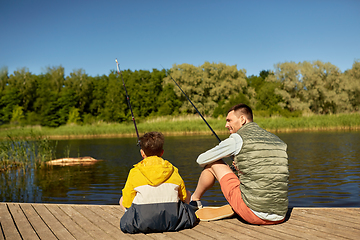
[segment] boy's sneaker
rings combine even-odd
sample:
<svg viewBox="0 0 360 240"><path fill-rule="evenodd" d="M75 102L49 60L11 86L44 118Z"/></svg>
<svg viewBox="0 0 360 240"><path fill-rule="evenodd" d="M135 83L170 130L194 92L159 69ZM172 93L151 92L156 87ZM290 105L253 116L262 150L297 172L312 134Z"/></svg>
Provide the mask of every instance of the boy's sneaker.
<svg viewBox="0 0 360 240"><path fill-rule="evenodd" d="M197 209L203 208L202 204L200 200L191 200L189 204L194 211L199 210Z"/></svg>

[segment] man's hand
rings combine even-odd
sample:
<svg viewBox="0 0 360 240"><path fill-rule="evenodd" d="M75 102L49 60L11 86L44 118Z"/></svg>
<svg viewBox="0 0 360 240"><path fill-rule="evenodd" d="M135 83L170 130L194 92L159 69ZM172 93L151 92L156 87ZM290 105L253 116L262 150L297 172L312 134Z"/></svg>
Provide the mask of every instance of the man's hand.
<svg viewBox="0 0 360 240"><path fill-rule="evenodd" d="M233 168L237 171L239 171L239 170L236 165L234 161L232 163Z"/></svg>

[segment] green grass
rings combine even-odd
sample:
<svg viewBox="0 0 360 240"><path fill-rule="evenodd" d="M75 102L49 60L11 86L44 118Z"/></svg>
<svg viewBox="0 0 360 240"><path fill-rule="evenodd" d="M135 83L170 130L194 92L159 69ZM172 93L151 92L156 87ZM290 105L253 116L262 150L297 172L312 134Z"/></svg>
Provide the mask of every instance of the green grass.
<svg viewBox="0 0 360 240"><path fill-rule="evenodd" d="M133 123L113 123L109 124L101 122L93 125L68 125L55 128L42 127L38 126L32 127L12 127L0 128L0 170L4 170L15 167L23 167L32 164L40 165L44 162L55 158L55 153L56 141L49 140L52 139L109 137L132 136L136 136ZM253 119L260 126L270 131L275 132L310 131L343 130L360 130L360 113L353 113L351 114L323 115L317 115L297 117L290 118L278 117L265 118L261 117ZM166 117L154 118L140 121L137 126L140 134L150 131L160 131L167 135L174 135L211 134L209 128L199 116L179 116L177 117ZM225 127L225 118L206 118L209 124L218 135L223 134L228 134L228 130Z"/></svg>
<svg viewBox="0 0 360 240"><path fill-rule="evenodd" d="M351 114L322 115L314 115L305 117L285 118L281 117L265 118L254 119L260 126L271 131L279 132L290 131L313 131L336 130L355 130L360 129L360 113L353 113Z"/></svg>
<svg viewBox="0 0 360 240"><path fill-rule="evenodd" d="M122 123L107 123L102 122L92 125L67 125L56 128L40 127L41 126L31 127L14 127L2 128L0 132L0 139L4 139L8 136L19 137L29 137L32 133L36 136L46 136L53 139L72 138L84 138L130 136L135 136L135 130L132 122ZM258 123L261 127L273 132L312 131L337 130L356 130L360 129L360 113L353 113L351 114L321 115L306 116L289 118L279 117L264 118L255 116L254 121ZM168 135L205 134L211 134L210 130L200 117L195 115L193 116L161 117L138 121L137 119L137 125L140 135L149 131L160 131ZM225 117L216 119L204 117L217 134L227 134L228 132L225 126Z"/></svg>

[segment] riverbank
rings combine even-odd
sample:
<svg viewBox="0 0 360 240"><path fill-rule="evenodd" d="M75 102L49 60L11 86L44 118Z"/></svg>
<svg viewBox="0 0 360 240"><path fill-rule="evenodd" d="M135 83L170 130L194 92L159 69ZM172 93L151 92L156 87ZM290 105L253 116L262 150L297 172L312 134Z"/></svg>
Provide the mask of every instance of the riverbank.
<svg viewBox="0 0 360 240"><path fill-rule="evenodd" d="M0 139L4 139L8 136L24 137L28 137L32 134L39 136L45 136L51 139L99 138L124 137L136 137L133 122L121 123L109 123L100 122L90 125L67 125L56 128L52 128L37 126L23 126L0 128ZM303 116L291 118L277 117L265 118L255 117L254 121L267 130L274 133L285 132L316 131L347 131L360 130L360 113L352 113L350 114L320 115ZM187 135L208 135L212 134L208 127L198 115L191 116L163 117L137 121L137 125L140 135L149 131L162 131L166 136ZM225 126L225 117L215 119L213 118L206 118L209 124L218 135L225 135L229 133Z"/></svg>

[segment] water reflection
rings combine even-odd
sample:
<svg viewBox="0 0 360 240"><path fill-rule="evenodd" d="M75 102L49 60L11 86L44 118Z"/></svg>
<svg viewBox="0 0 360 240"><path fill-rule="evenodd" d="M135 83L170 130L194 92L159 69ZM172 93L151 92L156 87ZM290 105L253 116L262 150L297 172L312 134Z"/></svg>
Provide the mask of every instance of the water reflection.
<svg viewBox="0 0 360 240"><path fill-rule="evenodd" d="M343 206L360 206L360 154L358 148L360 141L360 136L359 132L328 132L324 133L299 133L283 134L279 135L284 141L288 143L289 164L290 174L289 194L290 204L294 206L325 206L329 207L336 206L340 207Z"/></svg>
<svg viewBox="0 0 360 240"><path fill-rule="evenodd" d="M141 160L138 147L134 138L117 139L62 140L58 141L57 152L57 158L67 157L67 151L70 150L70 157L89 156L104 160L93 165L83 166L55 166L48 168L30 169L20 169L0 173L0 201L63 203L110 204L117 204L126 180L129 171L135 163ZM342 206L360 207L360 154L357 148L360 144L360 132L327 132L325 133L294 133L278 134L288 145L290 177L289 182L289 198L291 206L321 207ZM212 136L182 136L180 137L166 137L164 158L168 160L177 167L189 190L194 192L201 169L195 161L198 154L216 145L218 141ZM221 205L226 203L217 183L203 198L204 205ZM227 136L219 136L223 139Z"/></svg>

